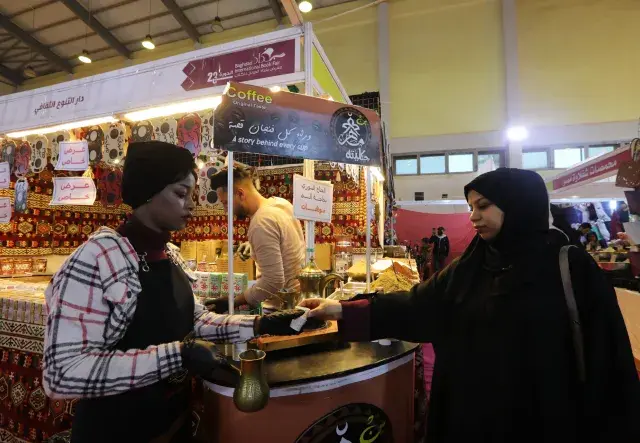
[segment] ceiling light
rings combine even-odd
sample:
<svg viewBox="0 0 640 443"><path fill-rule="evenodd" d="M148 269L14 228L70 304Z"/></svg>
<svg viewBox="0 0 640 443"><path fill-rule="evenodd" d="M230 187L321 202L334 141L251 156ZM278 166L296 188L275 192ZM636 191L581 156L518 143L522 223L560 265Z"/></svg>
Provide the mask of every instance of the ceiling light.
<svg viewBox="0 0 640 443"><path fill-rule="evenodd" d="M527 139L529 135L527 128L523 126L512 126L507 129L506 134L508 140L514 142L518 142L523 141Z"/></svg>
<svg viewBox="0 0 640 443"><path fill-rule="evenodd" d="M313 7L312 3L311 2L307 0L302 0L298 5L300 11L304 13L307 13L311 11Z"/></svg>
<svg viewBox="0 0 640 443"><path fill-rule="evenodd" d="M40 128L10 133L5 134L10 138L15 138L19 139L31 135L38 135L73 129L83 127L93 126L108 123L113 123L119 121L111 115L106 117L100 117L88 120L72 122L49 127Z"/></svg>
<svg viewBox="0 0 640 443"><path fill-rule="evenodd" d="M215 32L220 32L224 31L221 20L219 16L216 16L212 24L212 31Z"/></svg>
<svg viewBox="0 0 640 443"><path fill-rule="evenodd" d="M282 90L281 86L277 85L273 85L275 86L270 87L270 90L275 93L278 92L280 92Z"/></svg>
<svg viewBox="0 0 640 443"><path fill-rule="evenodd" d="M181 114L190 112L194 112L209 109L214 109L221 103L222 97L220 96L213 96L189 101L176 103L168 105L151 108L139 111L131 112L124 115L125 119L132 121L136 121L145 120L177 114Z"/></svg>
<svg viewBox="0 0 640 443"><path fill-rule="evenodd" d="M92 62L91 57L90 59L88 51L84 50L81 55L78 56L78 59L83 63L88 64Z"/></svg>
<svg viewBox="0 0 640 443"><path fill-rule="evenodd" d="M155 45L153 41L152 40L150 35L147 35L143 41L141 43L143 47L149 50L151 50L155 49Z"/></svg>
<svg viewBox="0 0 640 443"><path fill-rule="evenodd" d="M37 75L36 71L29 65L24 68L23 73L26 78L35 78Z"/></svg>

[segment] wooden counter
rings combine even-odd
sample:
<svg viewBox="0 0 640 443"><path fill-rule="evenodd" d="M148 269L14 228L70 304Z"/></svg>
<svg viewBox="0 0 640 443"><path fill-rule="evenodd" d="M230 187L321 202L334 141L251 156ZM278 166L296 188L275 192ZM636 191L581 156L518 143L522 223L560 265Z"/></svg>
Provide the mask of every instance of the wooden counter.
<svg viewBox="0 0 640 443"><path fill-rule="evenodd" d="M205 382L204 402L205 410L201 422L206 443L261 441L265 442L318 443L346 441L367 441L380 431L376 442L407 442L413 440L414 410L414 353L418 345L395 340L389 347L373 343L325 344L267 354L266 371L271 393L269 402L265 409L249 414L238 411L233 403L233 374L214 383Z"/></svg>

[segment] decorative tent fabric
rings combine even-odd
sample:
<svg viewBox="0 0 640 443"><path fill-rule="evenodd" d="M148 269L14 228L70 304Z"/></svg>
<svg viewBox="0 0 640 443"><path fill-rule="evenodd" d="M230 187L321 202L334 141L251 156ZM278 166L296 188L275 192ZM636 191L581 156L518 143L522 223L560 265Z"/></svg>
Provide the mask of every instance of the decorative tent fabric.
<svg viewBox="0 0 640 443"><path fill-rule="evenodd" d="M93 206L49 206L53 189L53 176L81 175L79 173L55 172L50 164L42 173L28 177L29 189L27 211L21 214L14 214L10 223L0 224L0 256L31 256L55 254L68 255L86 240L89 235L101 226L117 227L131 210L128 206L121 204L110 206L105 205L112 198L103 198L103 193L112 191L101 185L100 178L115 168L102 163L93 168L97 182L98 196ZM335 236L351 235L355 248L363 248L366 244L366 188L363 174L359 174L357 182L325 163L317 163L315 179L330 180L334 185L334 205L333 224L316 223L316 243L332 243ZM193 218L188 224L185 230L175 235L173 240L178 244L183 240L216 240L227 238L227 221L223 208L209 209L198 207ZM258 171L261 182L261 191L266 197L276 196L292 200L293 173L302 174L302 166L262 169ZM233 233L235 241L247 241L248 220L235 220ZM12 177L10 189L0 189L0 197L13 197L16 177ZM378 247L377 236L372 234L372 247ZM372 232L377 232L375 220L372 225Z"/></svg>

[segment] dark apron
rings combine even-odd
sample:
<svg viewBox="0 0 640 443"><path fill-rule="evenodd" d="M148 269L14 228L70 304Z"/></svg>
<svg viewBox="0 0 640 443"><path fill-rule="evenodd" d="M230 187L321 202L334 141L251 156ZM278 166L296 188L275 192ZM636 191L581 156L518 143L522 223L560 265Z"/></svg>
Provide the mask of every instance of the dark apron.
<svg viewBox="0 0 640 443"><path fill-rule="evenodd" d="M166 441L173 443L189 442L191 421L189 412L190 377L182 374L145 387L129 391L122 394L92 399L83 399L77 403L72 429L72 443L99 443L103 442L132 443L146 443L166 434L175 432L176 424L185 415L184 425L180 424L174 436ZM194 300L190 283L184 272L165 258L157 262L149 262L150 272L140 271L139 275L142 291L138 296L137 305L134 316L124 336L115 346L116 350L144 349L150 346L181 340L193 330Z"/></svg>

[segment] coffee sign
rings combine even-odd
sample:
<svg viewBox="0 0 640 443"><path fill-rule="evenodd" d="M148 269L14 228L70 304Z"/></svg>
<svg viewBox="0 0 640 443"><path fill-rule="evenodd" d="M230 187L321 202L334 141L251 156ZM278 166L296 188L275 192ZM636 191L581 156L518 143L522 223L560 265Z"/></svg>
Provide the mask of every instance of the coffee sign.
<svg viewBox="0 0 640 443"><path fill-rule="evenodd" d="M393 443L393 435L390 421L386 414L379 408L370 404L359 403L342 406L313 423L305 432L296 439L295 443Z"/></svg>
<svg viewBox="0 0 640 443"><path fill-rule="evenodd" d="M269 89L230 81L226 89L220 106L215 110L214 127L216 148L231 151L250 152L361 165L381 166L381 128L379 116L373 111L367 109L303 95L281 91L273 92Z"/></svg>

